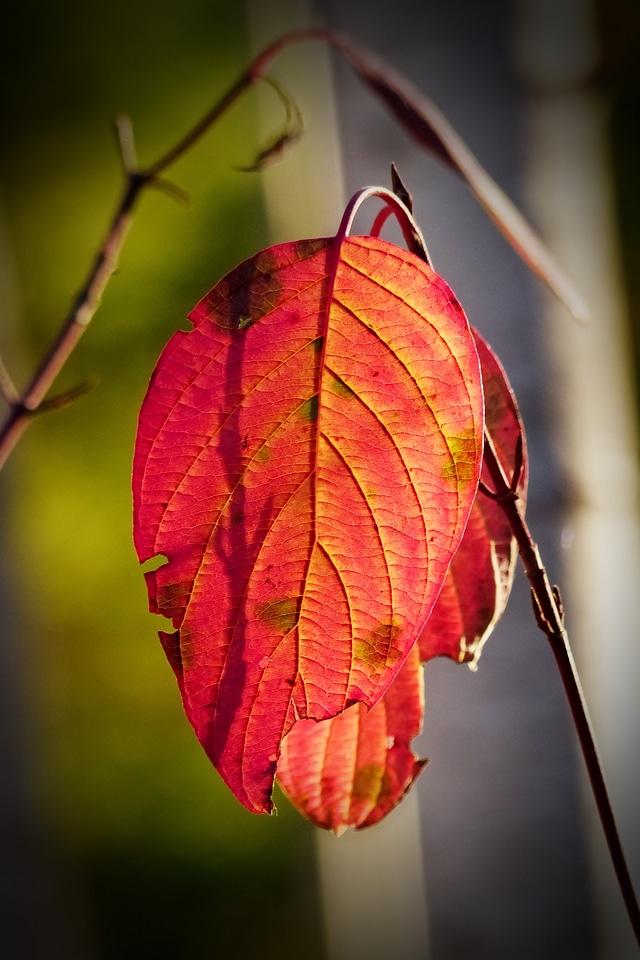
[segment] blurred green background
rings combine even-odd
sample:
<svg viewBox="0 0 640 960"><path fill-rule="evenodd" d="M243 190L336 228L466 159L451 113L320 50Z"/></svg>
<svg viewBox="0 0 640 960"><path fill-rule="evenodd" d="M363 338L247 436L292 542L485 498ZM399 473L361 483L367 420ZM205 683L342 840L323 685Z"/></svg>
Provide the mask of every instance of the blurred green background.
<svg viewBox="0 0 640 960"><path fill-rule="evenodd" d="M130 469L137 413L158 353L195 303L227 270L268 242L258 176L236 170L251 163L261 146L255 131L255 102L250 95L190 155L170 170L170 177L193 197L188 209L155 190L143 196L116 275L94 322L56 385L56 393L95 376L99 384L67 410L39 418L21 441L3 476L3 645L17 660L2 682L19 686L4 698L9 730L29 760L5 768L0 955L8 957L185 958L214 956L315 958L322 955L311 827L279 797L277 818L254 817L238 804L213 770L184 718L175 681L162 653L131 540ZM119 195L122 177L111 120L122 111L132 117L141 165L153 162L215 101L249 59L243 4L192 0L177 3L115 0L99 7L75 0L13 0L4 5L2 39L0 221L4 253L1 353L19 385L40 357L81 285Z"/></svg>

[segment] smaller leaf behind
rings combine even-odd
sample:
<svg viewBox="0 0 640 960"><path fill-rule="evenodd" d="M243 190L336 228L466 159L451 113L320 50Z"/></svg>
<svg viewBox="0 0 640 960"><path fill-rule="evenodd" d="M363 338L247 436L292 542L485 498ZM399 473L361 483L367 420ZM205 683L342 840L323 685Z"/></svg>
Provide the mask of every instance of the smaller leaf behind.
<svg viewBox="0 0 640 960"><path fill-rule="evenodd" d="M447 656L459 662L468 662L472 669L476 665L484 644L505 609L511 589L517 558L517 548L506 516L498 503L479 490L476 497L461 544L452 561L437 602L419 638L421 658L426 661L436 656ZM516 492L522 503L526 502L527 464L524 430L514 395L498 358L478 332L473 330L480 361L485 395L485 422L507 476L514 474L517 445L521 438L523 462ZM481 480L491 489L491 480L484 466Z"/></svg>
<svg viewBox="0 0 640 960"><path fill-rule="evenodd" d="M340 834L350 827L361 829L376 824L397 806L426 764L426 760L419 760L411 750L411 741L421 730L423 714L423 686L419 650L415 645L397 676L377 704L368 711L362 703L350 707L337 717L317 723L311 720L299 720L284 739L277 770L278 779L287 797L299 811L316 825Z"/></svg>

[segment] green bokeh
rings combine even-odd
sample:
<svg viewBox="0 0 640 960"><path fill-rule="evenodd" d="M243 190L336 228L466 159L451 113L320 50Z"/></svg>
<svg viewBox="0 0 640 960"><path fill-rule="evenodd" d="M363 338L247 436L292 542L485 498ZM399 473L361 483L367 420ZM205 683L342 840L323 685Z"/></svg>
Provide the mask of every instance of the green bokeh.
<svg viewBox="0 0 640 960"><path fill-rule="evenodd" d="M169 176L193 197L187 209L156 190L143 196L120 263L95 319L56 386L56 393L93 377L99 384L67 410L40 417L25 435L7 467L4 508L8 507L10 568L26 675L30 739L37 745L30 764L37 817L73 892L73 924L86 930L87 955L107 958L276 957L321 956L311 828L280 797L278 818L254 817L238 804L211 767L183 715L177 688L155 634L160 624L147 611L146 591L132 546L130 472L137 413L153 366L164 344L199 298L231 267L267 243L259 178L234 169L250 163L260 148L253 125L254 103L249 95L191 154L173 167ZM123 180L110 121L120 111L132 116L141 165L152 162L196 120L236 76L249 57L241 4L190 0L178 3L112 1L106 7L59 0L6 5L0 102L4 137L0 174L0 212L9 249L17 307L15 321L2 320L0 350L21 383L55 333L85 275L117 201Z"/></svg>

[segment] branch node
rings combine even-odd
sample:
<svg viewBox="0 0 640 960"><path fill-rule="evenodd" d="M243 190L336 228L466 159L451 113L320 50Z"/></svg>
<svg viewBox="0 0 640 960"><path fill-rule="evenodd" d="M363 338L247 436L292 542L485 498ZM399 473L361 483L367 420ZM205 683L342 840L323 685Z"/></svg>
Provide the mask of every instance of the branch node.
<svg viewBox="0 0 640 960"><path fill-rule="evenodd" d="M537 626L550 639L554 634L553 628L544 614L536 593L532 588L530 592L533 611Z"/></svg>
<svg viewBox="0 0 640 960"><path fill-rule="evenodd" d="M186 207L190 206L192 199L191 195L185 190L168 179L151 177L149 180L149 186L158 190L182 206Z"/></svg>
<svg viewBox="0 0 640 960"><path fill-rule="evenodd" d="M562 598L559 587L557 585L553 585L552 590L553 598L555 602L560 622L564 624L564 607Z"/></svg>
<svg viewBox="0 0 640 960"><path fill-rule="evenodd" d="M481 479L478 484L478 490L490 499L496 502L500 499L497 493L489 488Z"/></svg>
<svg viewBox="0 0 640 960"><path fill-rule="evenodd" d="M99 381L98 378L88 378L67 391L41 402L38 406L33 409L23 407L25 413L30 416L34 416L44 413L64 409L70 406L80 397L96 387Z"/></svg>
<svg viewBox="0 0 640 960"><path fill-rule="evenodd" d="M499 493L490 489L483 481L479 481L478 488L484 495L499 504L509 501L515 502L520 499L515 490L510 487L506 489L503 493Z"/></svg>
<svg viewBox="0 0 640 960"><path fill-rule="evenodd" d="M515 495L521 478L524 461L524 452L523 437L522 433L519 433L516 441L514 465L514 469L511 481L510 488L512 493Z"/></svg>

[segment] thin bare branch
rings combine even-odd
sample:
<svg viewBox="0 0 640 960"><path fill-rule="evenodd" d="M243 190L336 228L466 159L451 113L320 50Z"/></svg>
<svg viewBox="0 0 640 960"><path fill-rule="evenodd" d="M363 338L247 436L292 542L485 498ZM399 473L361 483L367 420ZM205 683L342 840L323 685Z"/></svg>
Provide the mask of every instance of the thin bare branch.
<svg viewBox="0 0 640 960"><path fill-rule="evenodd" d="M78 399L95 388L99 382L97 378L88 378L70 389L62 393L46 399L39 405L35 411L31 411L31 415L37 415L45 412L65 409L71 405Z"/></svg>
<svg viewBox="0 0 640 960"><path fill-rule="evenodd" d="M194 147L228 109L235 104L242 95L258 78L249 69L241 75L233 85L211 109L183 138L148 168L147 175L150 179L154 179Z"/></svg>
<svg viewBox="0 0 640 960"><path fill-rule="evenodd" d="M495 487L496 497L510 523L531 589L535 617L538 626L548 639L561 676L571 711L607 844L619 885L636 938L640 946L640 911L623 850L605 781L592 727L564 623L562 604L558 588L551 586L537 546L533 540L518 500L513 497L512 484L506 477L489 434L485 431L484 458Z"/></svg>
<svg viewBox="0 0 640 960"><path fill-rule="evenodd" d="M136 199L145 182L140 176L131 174L106 238L95 259L86 281L54 340L23 394L12 405L0 431L0 468L5 463L11 451L26 428L33 412L37 410L89 324L99 305L106 285L117 267L119 256L131 219L131 212Z"/></svg>

